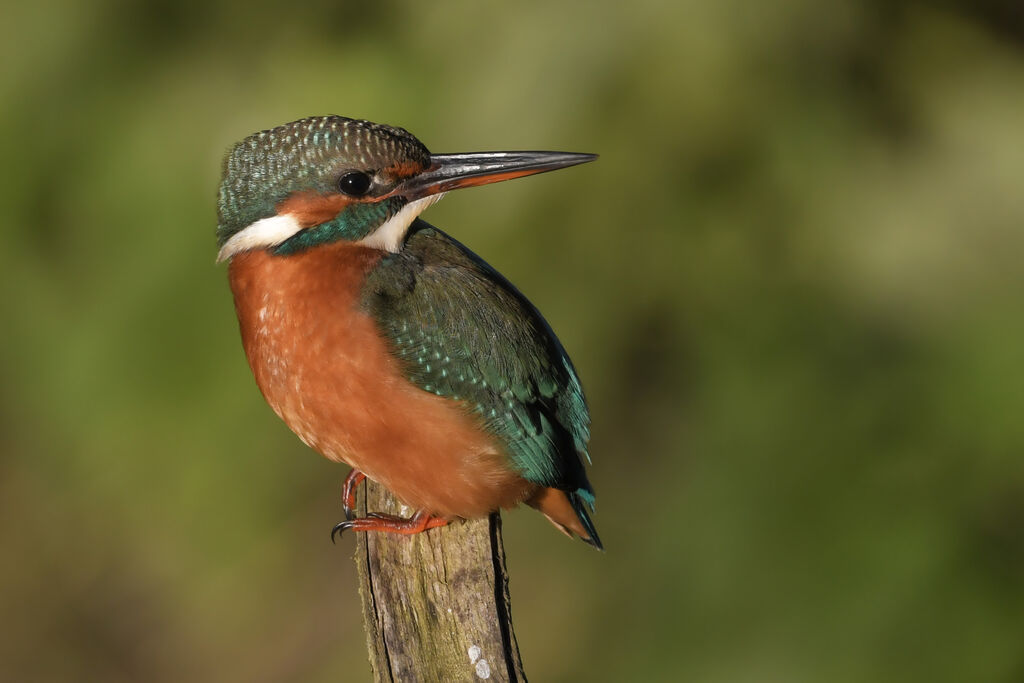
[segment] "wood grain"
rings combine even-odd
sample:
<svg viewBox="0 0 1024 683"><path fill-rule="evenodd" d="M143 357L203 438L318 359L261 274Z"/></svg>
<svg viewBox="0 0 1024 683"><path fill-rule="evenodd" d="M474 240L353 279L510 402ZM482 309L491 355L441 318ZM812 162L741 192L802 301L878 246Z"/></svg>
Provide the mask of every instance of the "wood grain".
<svg viewBox="0 0 1024 683"><path fill-rule="evenodd" d="M517 683L526 681L511 620L509 592L499 513L486 518L457 523L412 536L377 533L358 533L356 558L371 667L375 682L491 681ZM369 510L407 516L413 511L403 509L387 490L367 479L365 495L360 497L359 514Z"/></svg>

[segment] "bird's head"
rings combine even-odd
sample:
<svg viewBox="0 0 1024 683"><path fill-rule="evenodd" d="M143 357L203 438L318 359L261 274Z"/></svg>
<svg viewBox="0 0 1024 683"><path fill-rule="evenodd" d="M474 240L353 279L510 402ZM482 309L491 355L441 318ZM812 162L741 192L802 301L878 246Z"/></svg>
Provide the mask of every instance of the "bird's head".
<svg viewBox="0 0 1024 683"><path fill-rule="evenodd" d="M279 255L292 254L323 244L344 240L391 252L400 251L409 227L418 214L450 190L501 181L591 161L595 155L554 152L502 152L432 155L419 140L404 129L336 116L306 118L251 135L234 146L225 158L218 202L218 261L248 250L265 249Z"/></svg>

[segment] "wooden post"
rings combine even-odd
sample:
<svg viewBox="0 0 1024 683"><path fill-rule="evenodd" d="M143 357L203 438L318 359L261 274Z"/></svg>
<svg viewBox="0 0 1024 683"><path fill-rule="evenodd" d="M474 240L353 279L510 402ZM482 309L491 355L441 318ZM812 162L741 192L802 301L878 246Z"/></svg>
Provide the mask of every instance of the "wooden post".
<svg viewBox="0 0 1024 683"><path fill-rule="evenodd" d="M371 666L376 683L403 683L407 681L489 681L522 683L526 681L511 620L509 595L499 513L487 519L458 522L411 537L382 533L358 533L356 559ZM404 510L389 492L367 478L359 514L367 510L408 516L412 511Z"/></svg>

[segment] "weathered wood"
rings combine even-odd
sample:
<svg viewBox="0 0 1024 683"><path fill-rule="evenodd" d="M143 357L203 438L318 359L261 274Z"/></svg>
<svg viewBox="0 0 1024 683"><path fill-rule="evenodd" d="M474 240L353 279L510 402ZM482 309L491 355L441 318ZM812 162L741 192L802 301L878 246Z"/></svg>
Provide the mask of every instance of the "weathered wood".
<svg viewBox="0 0 1024 683"><path fill-rule="evenodd" d="M458 522L414 536L373 533L358 533L356 558L371 665L375 682L492 681L518 683L526 681L512 623L500 517L496 512L487 519ZM407 516L413 511L405 510L384 487L367 480L359 508L360 515L369 510Z"/></svg>

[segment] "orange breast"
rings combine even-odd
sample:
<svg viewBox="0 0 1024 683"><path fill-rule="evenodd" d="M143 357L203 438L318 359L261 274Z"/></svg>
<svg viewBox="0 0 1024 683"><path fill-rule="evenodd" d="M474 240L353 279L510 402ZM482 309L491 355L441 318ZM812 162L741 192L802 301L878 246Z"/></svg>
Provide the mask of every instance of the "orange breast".
<svg viewBox="0 0 1024 683"><path fill-rule="evenodd" d="M263 250L239 254L232 259L229 274L245 350L259 388L272 408L305 443L331 460L346 462L387 487L408 506L448 517L474 517L517 504L534 493L537 487L510 471L498 445L461 404L423 391L405 379L372 320L358 309L359 290L366 274L383 255L375 250L341 242L289 256L273 256Z"/></svg>

